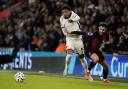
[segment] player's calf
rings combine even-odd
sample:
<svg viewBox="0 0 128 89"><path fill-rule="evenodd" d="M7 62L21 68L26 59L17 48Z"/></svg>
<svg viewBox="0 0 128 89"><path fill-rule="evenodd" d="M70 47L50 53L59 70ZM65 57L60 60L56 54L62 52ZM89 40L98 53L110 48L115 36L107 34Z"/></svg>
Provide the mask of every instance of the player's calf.
<svg viewBox="0 0 128 89"><path fill-rule="evenodd" d="M91 79L92 80L90 73L91 69L97 64L93 62L91 62L88 69L85 74L84 79L87 80Z"/></svg>
<svg viewBox="0 0 128 89"><path fill-rule="evenodd" d="M90 74L91 69L94 67L99 60L99 57L94 53L90 55L91 62L89 66L88 71L86 71L84 78L85 80L89 80L91 75Z"/></svg>
<svg viewBox="0 0 128 89"><path fill-rule="evenodd" d="M85 72L88 68L87 63L87 62L85 58L84 54L80 54L82 55L79 55L79 58L84 69Z"/></svg>
<svg viewBox="0 0 128 89"><path fill-rule="evenodd" d="M107 64L104 58L103 60L99 62L103 67L103 82L106 83L110 83L111 82L108 78L107 80L108 77L109 69Z"/></svg>
<svg viewBox="0 0 128 89"><path fill-rule="evenodd" d="M69 63L72 55L71 54L67 54L66 58L65 59L65 66L63 74L63 76L66 76L68 72Z"/></svg>

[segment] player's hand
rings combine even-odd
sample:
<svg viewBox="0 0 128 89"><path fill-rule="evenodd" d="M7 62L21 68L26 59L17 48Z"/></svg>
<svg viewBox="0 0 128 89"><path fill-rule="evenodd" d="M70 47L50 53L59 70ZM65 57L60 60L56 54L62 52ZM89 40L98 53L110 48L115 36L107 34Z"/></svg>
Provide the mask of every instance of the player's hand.
<svg viewBox="0 0 128 89"><path fill-rule="evenodd" d="M113 56L117 57L118 55L118 53L113 53Z"/></svg>
<svg viewBox="0 0 128 89"><path fill-rule="evenodd" d="M68 20L70 24L71 22L72 24L73 20Z"/></svg>

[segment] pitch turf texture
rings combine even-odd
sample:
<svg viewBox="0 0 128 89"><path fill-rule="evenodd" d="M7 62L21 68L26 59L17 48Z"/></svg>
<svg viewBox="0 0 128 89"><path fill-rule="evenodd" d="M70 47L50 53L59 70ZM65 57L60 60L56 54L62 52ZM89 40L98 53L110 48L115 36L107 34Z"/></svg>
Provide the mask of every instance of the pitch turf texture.
<svg viewBox="0 0 128 89"><path fill-rule="evenodd" d="M35 75L25 74L26 79L25 80L24 82L20 83L19 83L15 81L14 82L13 76L14 78L14 73L6 72L0 72L0 89L128 89L128 83L127 81L123 83L119 82L113 82L109 84L105 84L100 81L96 81L96 80L92 82L91 82L81 79L68 78L64 77L45 75Z"/></svg>

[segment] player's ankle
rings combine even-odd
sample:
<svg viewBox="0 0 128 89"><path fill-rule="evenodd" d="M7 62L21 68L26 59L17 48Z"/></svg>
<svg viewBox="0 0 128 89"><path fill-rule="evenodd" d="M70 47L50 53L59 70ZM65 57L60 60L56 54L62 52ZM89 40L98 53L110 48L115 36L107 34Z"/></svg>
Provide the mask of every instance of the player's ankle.
<svg viewBox="0 0 128 89"><path fill-rule="evenodd" d="M112 82L108 79L103 79L103 82L105 83L109 83Z"/></svg>

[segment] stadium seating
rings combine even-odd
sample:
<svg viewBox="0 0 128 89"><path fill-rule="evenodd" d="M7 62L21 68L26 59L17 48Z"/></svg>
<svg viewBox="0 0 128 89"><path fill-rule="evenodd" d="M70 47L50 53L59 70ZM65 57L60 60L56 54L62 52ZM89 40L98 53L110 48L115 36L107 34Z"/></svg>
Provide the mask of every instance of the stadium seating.
<svg viewBox="0 0 128 89"><path fill-rule="evenodd" d="M39 51L39 50L44 51L55 51L56 48L59 43L59 40L64 38L64 37L61 30L59 22L59 18L61 14L61 8L65 3L70 5L75 12L79 14L81 18L80 22L83 30L93 32L97 30L97 25L98 27L99 22L104 21L107 23L108 27L109 40L113 48L114 48L119 51L128 51L128 9L127 4L128 6L128 1L126 0L75 0L36 0L34 3L30 4L26 1L24 2L22 7L19 9L15 11L13 11L9 17L3 19L0 23L0 41L1 39L0 46L3 47L5 46L8 47L21 44L20 45L26 50L30 50ZM38 43L34 44L33 43L36 39ZM107 49L108 54L109 53L109 49Z"/></svg>

